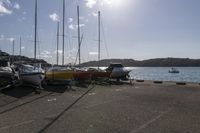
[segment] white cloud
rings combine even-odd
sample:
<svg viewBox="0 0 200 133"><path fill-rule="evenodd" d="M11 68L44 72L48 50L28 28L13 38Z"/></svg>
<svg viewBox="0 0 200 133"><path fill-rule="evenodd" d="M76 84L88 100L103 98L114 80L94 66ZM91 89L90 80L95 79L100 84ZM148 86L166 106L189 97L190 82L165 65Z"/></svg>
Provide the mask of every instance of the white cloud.
<svg viewBox="0 0 200 133"><path fill-rule="evenodd" d="M80 24L79 27L84 27L86 25L84 24ZM75 26L78 28L78 25Z"/></svg>
<svg viewBox="0 0 200 133"><path fill-rule="evenodd" d="M12 14L12 11L7 8L6 5L8 6L10 1L1 0L0 3L0 12L1 16L4 14Z"/></svg>
<svg viewBox="0 0 200 133"><path fill-rule="evenodd" d="M96 16L97 18L98 14L93 12L92 14L95 18Z"/></svg>
<svg viewBox="0 0 200 133"><path fill-rule="evenodd" d="M16 9L20 9L20 5L17 3L15 3L13 7Z"/></svg>
<svg viewBox="0 0 200 133"><path fill-rule="evenodd" d="M98 52L89 52L89 55L98 55Z"/></svg>
<svg viewBox="0 0 200 133"><path fill-rule="evenodd" d="M70 24L69 27L69 29L74 30L78 28L78 25ZM79 26L80 28L85 26L85 24L80 24Z"/></svg>
<svg viewBox="0 0 200 133"><path fill-rule="evenodd" d="M58 53L61 54L62 54L62 50L58 50ZM54 52L56 55L57 51L57 50L55 50Z"/></svg>
<svg viewBox="0 0 200 133"><path fill-rule="evenodd" d="M51 54L52 53L46 50L44 50L41 54L42 59L43 58L48 58L46 59L52 58Z"/></svg>
<svg viewBox="0 0 200 133"><path fill-rule="evenodd" d="M52 21L56 21L54 22L60 21L60 17L55 13L51 14L50 13L49 17Z"/></svg>
<svg viewBox="0 0 200 133"><path fill-rule="evenodd" d="M7 38L7 40L12 42L13 40L14 42L14 38Z"/></svg>
<svg viewBox="0 0 200 133"><path fill-rule="evenodd" d="M50 54L50 52L46 50L45 50L40 54Z"/></svg>
<svg viewBox="0 0 200 133"><path fill-rule="evenodd" d="M69 23L73 22L73 18L68 18L68 23Z"/></svg>
<svg viewBox="0 0 200 133"><path fill-rule="evenodd" d="M69 27L69 29L73 30L76 29L76 26L72 24L70 24Z"/></svg>
<svg viewBox="0 0 200 133"><path fill-rule="evenodd" d="M21 50L24 50L26 48L23 46L22 45Z"/></svg>
<svg viewBox="0 0 200 133"><path fill-rule="evenodd" d="M97 0L85 0L86 4L87 7L92 8L93 8L94 4L95 6L97 2Z"/></svg>

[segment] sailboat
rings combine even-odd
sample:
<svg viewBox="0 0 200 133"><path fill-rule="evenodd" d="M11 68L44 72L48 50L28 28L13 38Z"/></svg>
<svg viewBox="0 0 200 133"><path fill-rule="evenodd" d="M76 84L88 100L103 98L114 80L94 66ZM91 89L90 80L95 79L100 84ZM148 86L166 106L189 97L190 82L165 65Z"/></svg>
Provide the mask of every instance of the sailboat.
<svg viewBox="0 0 200 133"><path fill-rule="evenodd" d="M54 65L53 67L48 69L45 73L45 81L46 79L47 83L52 82L64 82L66 83L74 79L74 72L71 68L63 67L59 67L58 64L59 66L58 61L59 63L58 58L59 60L58 56L59 34L59 23L58 21L57 28L57 55L56 60L57 64L56 68ZM65 44L64 46L65 40L65 0L63 0L63 28L62 26L63 30L62 39L63 39L62 44L63 42L62 53L62 66L64 66L64 48Z"/></svg>
<svg viewBox="0 0 200 133"><path fill-rule="evenodd" d="M31 65L25 64L20 64L18 65L20 80L24 82L22 83L26 83L31 84L40 88L42 88L41 84L45 76L44 74L44 70L41 68L41 64L35 64ZM35 0L35 29L34 33L35 31L34 47L34 60L36 63L36 52L37 36L37 0Z"/></svg>
<svg viewBox="0 0 200 133"><path fill-rule="evenodd" d="M98 13L98 63L99 61L97 70L96 68L88 68L87 71L91 73L92 77L92 79L106 78L110 78L110 76L111 72L109 71L101 70L100 67L100 55L101 41L101 30L100 26L101 20L100 21L101 14L99 10Z"/></svg>
<svg viewBox="0 0 200 133"><path fill-rule="evenodd" d="M9 64L9 62L7 66L0 66L0 90L4 89L17 84L19 81L19 77L17 73L15 71Z"/></svg>

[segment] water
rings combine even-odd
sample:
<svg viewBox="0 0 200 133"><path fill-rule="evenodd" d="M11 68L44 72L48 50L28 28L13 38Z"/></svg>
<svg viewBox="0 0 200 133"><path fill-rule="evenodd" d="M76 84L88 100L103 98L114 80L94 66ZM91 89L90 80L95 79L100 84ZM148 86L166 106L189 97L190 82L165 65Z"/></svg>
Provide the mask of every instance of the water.
<svg viewBox="0 0 200 133"><path fill-rule="evenodd" d="M130 76L134 78L135 79L149 80L164 81L170 81L187 82L200 83L200 67L177 67L180 72L181 73L176 74L170 73L167 72L171 69L168 67L130 67L127 69L131 69L132 70L130 74Z"/></svg>

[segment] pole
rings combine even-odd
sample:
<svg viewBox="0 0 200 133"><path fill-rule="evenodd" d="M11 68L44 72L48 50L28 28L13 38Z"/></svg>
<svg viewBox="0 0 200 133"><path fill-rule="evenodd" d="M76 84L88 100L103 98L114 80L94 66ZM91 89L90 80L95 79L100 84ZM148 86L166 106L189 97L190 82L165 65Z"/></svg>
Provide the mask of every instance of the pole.
<svg viewBox="0 0 200 133"><path fill-rule="evenodd" d="M99 34L98 40L98 44L99 42L98 47L98 69L100 66L100 47L101 49L100 45L101 39L100 32L101 34L100 27L100 11L98 11L98 36Z"/></svg>
<svg viewBox="0 0 200 133"><path fill-rule="evenodd" d="M34 58L36 61L36 57L37 51L36 52L37 46L37 0L35 0L35 29L34 33L35 31L34 45Z"/></svg>
<svg viewBox="0 0 200 133"><path fill-rule="evenodd" d="M59 20L57 23L57 56L56 61L57 59L57 66L59 63L59 52L58 54L59 46Z"/></svg>
<svg viewBox="0 0 200 133"><path fill-rule="evenodd" d="M12 45L13 43L12 48L12 65L14 61L14 48L15 42L13 38Z"/></svg>
<svg viewBox="0 0 200 133"><path fill-rule="evenodd" d="M63 40L62 53L62 65L64 65L64 50L65 46L64 48L65 38L65 0L63 0Z"/></svg>
<svg viewBox="0 0 200 133"><path fill-rule="evenodd" d="M21 35L20 38L20 57L21 55L21 49L22 51L21 46Z"/></svg>
<svg viewBox="0 0 200 133"><path fill-rule="evenodd" d="M78 48L79 62L79 66L81 63L81 54L80 51L81 53L80 48L80 26L79 13L79 6L77 6L77 17L78 31Z"/></svg>

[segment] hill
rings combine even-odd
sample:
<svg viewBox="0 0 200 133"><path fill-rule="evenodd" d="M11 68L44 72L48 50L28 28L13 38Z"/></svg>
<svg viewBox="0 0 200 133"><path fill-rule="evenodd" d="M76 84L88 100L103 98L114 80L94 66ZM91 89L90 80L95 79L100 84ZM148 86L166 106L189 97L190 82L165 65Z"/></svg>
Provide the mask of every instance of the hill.
<svg viewBox="0 0 200 133"><path fill-rule="evenodd" d="M122 63L124 66L129 67L173 67L200 67L200 59L196 59L182 58L155 58L157 59L152 59L140 61L131 59L105 59L100 61L100 66L105 67L106 67L111 63ZM98 62L96 61L88 61L90 62L82 63L81 66L88 67L94 67L98 66Z"/></svg>
<svg viewBox="0 0 200 133"><path fill-rule="evenodd" d="M0 50L0 66L4 66L6 65L8 61L9 61L13 62L12 61L16 63L31 63L29 64L36 63L41 63L43 67L50 66L50 64L45 61L41 59L34 60L33 58L30 58L23 56L16 55L12 56L7 53Z"/></svg>

